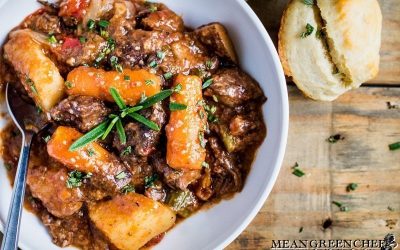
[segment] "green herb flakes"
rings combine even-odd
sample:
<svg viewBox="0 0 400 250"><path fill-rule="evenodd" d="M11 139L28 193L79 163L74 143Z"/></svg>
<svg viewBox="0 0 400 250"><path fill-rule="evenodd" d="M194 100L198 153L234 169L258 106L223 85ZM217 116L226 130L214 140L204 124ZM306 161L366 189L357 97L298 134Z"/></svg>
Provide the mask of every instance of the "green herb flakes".
<svg viewBox="0 0 400 250"><path fill-rule="evenodd" d="M344 212L349 210L348 207L344 205L340 202L336 201L332 201L332 205L333 204L340 208L341 209L339 210Z"/></svg>
<svg viewBox="0 0 400 250"><path fill-rule="evenodd" d="M389 149L392 151L400 149L400 141L398 142L394 142L396 143L389 144Z"/></svg>
<svg viewBox="0 0 400 250"><path fill-rule="evenodd" d="M327 137L327 142L332 143L332 144L336 143L340 140L344 140L344 136L343 138L340 134L336 134L331 136L328 138Z"/></svg>
<svg viewBox="0 0 400 250"><path fill-rule="evenodd" d="M312 34L314 30L314 27L310 24L308 22L305 28L307 30L301 34L301 38L305 38Z"/></svg>
<svg viewBox="0 0 400 250"><path fill-rule="evenodd" d="M145 80L145 83L147 86L155 84L154 83L154 81L152 80Z"/></svg>
<svg viewBox="0 0 400 250"><path fill-rule="evenodd" d="M206 89L207 88L213 83L213 79L211 78L207 80L203 83L202 88L202 89Z"/></svg>
<svg viewBox="0 0 400 250"><path fill-rule="evenodd" d="M168 72L163 75L166 80L168 80L172 78L173 76L174 75L170 72Z"/></svg>
<svg viewBox="0 0 400 250"><path fill-rule="evenodd" d="M129 194L127 193L135 192L135 188L132 184L129 184L125 185L125 186L121 188L121 192L124 194Z"/></svg>
<svg viewBox="0 0 400 250"><path fill-rule="evenodd" d="M130 146L128 146L128 147L124 149L121 153L121 156L125 156L129 155L132 151L132 147Z"/></svg>
<svg viewBox="0 0 400 250"><path fill-rule="evenodd" d="M169 104L169 108L172 112L173 111L185 110L187 107L187 105L174 102L172 102Z"/></svg>
<svg viewBox="0 0 400 250"><path fill-rule="evenodd" d="M358 184L356 183L351 183L347 185L346 190L348 192L354 191L358 188Z"/></svg>
<svg viewBox="0 0 400 250"><path fill-rule="evenodd" d="M292 174L298 177L301 177L305 175L305 173L299 168L299 164L296 162L294 166L291 168L293 169Z"/></svg>
<svg viewBox="0 0 400 250"><path fill-rule="evenodd" d="M76 188L81 186L84 179L86 179L91 178L92 174L90 173L85 174L79 171L75 170L72 171L68 173L68 178L66 182L67 187L70 188Z"/></svg>
<svg viewBox="0 0 400 250"><path fill-rule="evenodd" d="M73 83L69 81L65 81L65 83L64 83L67 89L71 89L74 85Z"/></svg>
<svg viewBox="0 0 400 250"><path fill-rule="evenodd" d="M303 3L310 6L314 5L314 0L303 0Z"/></svg>
<svg viewBox="0 0 400 250"><path fill-rule="evenodd" d="M128 176L126 172L124 171L122 171L116 175L115 178L118 180L124 179Z"/></svg>
<svg viewBox="0 0 400 250"><path fill-rule="evenodd" d="M146 176L144 180L144 184L145 188L153 187L154 186L154 182L158 180L158 176L157 174L153 174L150 176Z"/></svg>

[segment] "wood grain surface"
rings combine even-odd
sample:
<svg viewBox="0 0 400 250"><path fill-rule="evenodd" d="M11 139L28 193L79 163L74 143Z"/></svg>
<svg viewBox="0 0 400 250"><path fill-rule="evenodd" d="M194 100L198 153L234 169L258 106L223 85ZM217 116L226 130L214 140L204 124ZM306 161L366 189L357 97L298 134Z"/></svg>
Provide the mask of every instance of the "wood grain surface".
<svg viewBox="0 0 400 250"><path fill-rule="evenodd" d="M380 72L377 78L366 84L361 88L347 93L334 102L318 102L306 99L293 84L289 84L290 116L289 139L283 166L273 191L257 216L249 226L227 249L231 250L242 249L270 249L272 240L283 239L382 239L389 231L400 238L400 183L397 179L400 175L400 151L390 151L387 145L400 140L400 109L388 109L387 102L400 104L400 0L380 0L384 19L383 25ZM281 15L288 0L249 0L248 2L259 16L276 44ZM306 175L301 178L292 174L292 167L297 162ZM327 137L340 133L345 138L332 145L326 141ZM347 193L346 188L349 183L358 183L358 189ZM347 212L342 211L331 202L338 201L348 208ZM333 223L328 229L323 229L322 224L329 218Z"/></svg>

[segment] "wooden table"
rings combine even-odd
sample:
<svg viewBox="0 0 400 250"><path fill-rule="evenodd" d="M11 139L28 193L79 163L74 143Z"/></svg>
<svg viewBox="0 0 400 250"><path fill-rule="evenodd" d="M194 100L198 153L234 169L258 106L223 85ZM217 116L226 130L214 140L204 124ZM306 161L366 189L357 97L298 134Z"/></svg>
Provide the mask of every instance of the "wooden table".
<svg viewBox="0 0 400 250"><path fill-rule="evenodd" d="M273 191L257 216L249 226L227 249L270 249L272 240L285 239L289 240L300 239L382 239L389 232L394 233L399 243L400 234L400 151L389 151L388 144L400 141L400 109L388 109L387 102L400 104L400 0L382 0L380 2L384 18L382 40L380 73L377 78L365 84L361 88L349 92L333 102L318 102L305 98L293 84L289 82L290 121L289 138L284 163ZM286 0L249 0L248 2L257 13L276 44L280 20ZM306 175L300 178L292 174L292 166L297 162ZM345 139L333 144L326 141L329 136L340 133ZM339 201L347 206L348 212L341 211L331 201ZM345 187L350 183L357 183L358 187L355 191L347 192ZM327 229L322 229L323 222L330 218L333 224Z"/></svg>

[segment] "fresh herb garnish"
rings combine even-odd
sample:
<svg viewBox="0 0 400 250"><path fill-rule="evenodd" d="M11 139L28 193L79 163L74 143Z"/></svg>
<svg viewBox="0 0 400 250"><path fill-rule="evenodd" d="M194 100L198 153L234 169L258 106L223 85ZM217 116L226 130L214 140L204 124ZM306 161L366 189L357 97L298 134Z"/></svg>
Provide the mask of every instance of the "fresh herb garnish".
<svg viewBox="0 0 400 250"><path fill-rule="evenodd" d="M156 61L151 61L148 66L152 68L156 68L158 65Z"/></svg>
<svg viewBox="0 0 400 250"><path fill-rule="evenodd" d="M187 105L174 102L172 102L169 104L169 108L172 112L173 111L185 110L187 107Z"/></svg>
<svg viewBox="0 0 400 250"><path fill-rule="evenodd" d="M110 24L109 21L105 20L100 20L98 23L99 26L103 28L107 28L109 25Z"/></svg>
<svg viewBox="0 0 400 250"><path fill-rule="evenodd" d="M389 206L386 208L390 211L394 211L394 208L390 206Z"/></svg>
<svg viewBox="0 0 400 250"><path fill-rule="evenodd" d="M131 193L131 192L135 192L135 188L132 184L129 184L125 185L125 186L121 188L121 192L124 194Z"/></svg>
<svg viewBox="0 0 400 250"><path fill-rule="evenodd" d="M358 188L358 184L356 183L351 183L347 185L346 190L348 192L356 190Z"/></svg>
<svg viewBox="0 0 400 250"><path fill-rule="evenodd" d="M128 176L126 172L124 171L122 171L116 175L115 178L119 180L126 178Z"/></svg>
<svg viewBox="0 0 400 250"><path fill-rule="evenodd" d="M106 139L106 138L112 130L115 125L119 119L119 116L115 116L108 125L108 126L101 138L102 140Z"/></svg>
<svg viewBox="0 0 400 250"><path fill-rule="evenodd" d="M340 211L348 211L348 207L344 205L340 202L336 201L332 201L332 205L333 204L340 208Z"/></svg>
<svg viewBox="0 0 400 250"><path fill-rule="evenodd" d="M154 81L152 80L147 79L149 80L145 80L145 83L147 86L155 84L154 83Z"/></svg>
<svg viewBox="0 0 400 250"><path fill-rule="evenodd" d="M73 83L69 81L65 81L65 83L64 83L67 89L71 89L73 87Z"/></svg>
<svg viewBox="0 0 400 250"><path fill-rule="evenodd" d="M131 79L129 75L124 75L124 80L126 81L130 81L130 79Z"/></svg>
<svg viewBox="0 0 400 250"><path fill-rule="evenodd" d="M95 155L95 151L91 148L90 148L86 150L88 156L91 157Z"/></svg>
<svg viewBox="0 0 400 250"><path fill-rule="evenodd" d="M70 146L69 151L74 151L98 139L103 135L106 130L108 126L108 120L104 122L103 122L99 125L81 137L77 140Z"/></svg>
<svg viewBox="0 0 400 250"><path fill-rule="evenodd" d="M212 68L212 64L213 64L211 60L207 60L205 63L205 65L207 69L211 69Z"/></svg>
<svg viewBox="0 0 400 250"><path fill-rule="evenodd" d="M207 143L207 139L206 141L204 137L204 132L202 131L201 130L198 134L198 139L199 137L200 144L202 148L205 148Z"/></svg>
<svg viewBox="0 0 400 250"><path fill-rule="evenodd" d="M51 136L49 135L46 136L41 138L47 143L51 138Z"/></svg>
<svg viewBox="0 0 400 250"><path fill-rule="evenodd" d="M394 142L396 143L389 144L389 149L392 151L400 149L400 141L398 142Z"/></svg>
<svg viewBox="0 0 400 250"><path fill-rule="evenodd" d="M158 10L157 6L156 6L153 4L152 3L149 7L149 11L152 13L157 11Z"/></svg>
<svg viewBox="0 0 400 250"><path fill-rule="evenodd" d="M87 28L91 31L93 31L95 29L96 25L95 21L91 19L89 19L89 21L87 23Z"/></svg>
<svg viewBox="0 0 400 250"><path fill-rule="evenodd" d="M333 135L328 138L327 139L328 142L333 144L338 142L340 140L344 140L344 136L343 138L341 134L336 134L334 135Z"/></svg>
<svg viewBox="0 0 400 250"><path fill-rule="evenodd" d="M310 24L308 22L305 28L306 28L306 31L301 34L301 38L304 38L310 35L311 35L314 30L314 27Z"/></svg>
<svg viewBox="0 0 400 250"><path fill-rule="evenodd" d="M47 41L51 44L56 44L57 42L57 40L55 36L53 35L55 34L50 33L48 36Z"/></svg>
<svg viewBox="0 0 400 250"><path fill-rule="evenodd" d="M208 87L213 83L213 79L211 78L207 80L203 83L202 88L202 89L206 89Z"/></svg>
<svg viewBox="0 0 400 250"><path fill-rule="evenodd" d="M156 53L158 58L162 60L165 58L165 54L167 54L163 51L157 51L157 53Z"/></svg>
<svg viewBox="0 0 400 250"><path fill-rule="evenodd" d="M25 82L28 84L33 93L37 95L38 93L38 92L35 86L33 81L29 78L26 78Z"/></svg>
<svg viewBox="0 0 400 250"><path fill-rule="evenodd" d="M314 0L303 0L303 3L310 6L314 5Z"/></svg>
<svg viewBox="0 0 400 250"><path fill-rule="evenodd" d="M114 56L111 56L110 59L111 66L117 71L120 73L124 72L123 71L123 69L121 65L121 64L118 63L119 60L118 57Z"/></svg>
<svg viewBox="0 0 400 250"><path fill-rule="evenodd" d="M150 176L146 176L144 180L144 184L145 188L148 188L154 186L154 183L157 179L158 181L158 176L157 174L153 174Z"/></svg>
<svg viewBox="0 0 400 250"><path fill-rule="evenodd" d="M127 141L125 131L122 124L122 121L119 119L116 124L117 131L121 144L124 145L126 144L126 139Z"/></svg>
<svg viewBox="0 0 400 250"><path fill-rule="evenodd" d="M207 162L203 161L201 165L201 166L205 168L209 168L209 164Z"/></svg>
<svg viewBox="0 0 400 250"><path fill-rule="evenodd" d="M299 229L299 233L302 233L303 231L303 227L300 227Z"/></svg>
<svg viewBox="0 0 400 250"><path fill-rule="evenodd" d="M160 129L158 125L152 121L137 113L131 113L127 115L139 122L145 125L153 130L158 131L160 131Z"/></svg>
<svg viewBox="0 0 400 250"><path fill-rule="evenodd" d="M166 80L168 80L172 78L173 76L174 75L170 72L168 72L163 75Z"/></svg>
<svg viewBox="0 0 400 250"><path fill-rule="evenodd" d="M112 87L110 89L110 93L118 107L121 109L125 109L126 107L126 105L124 101L120 95L116 88Z"/></svg>
<svg viewBox="0 0 400 250"><path fill-rule="evenodd" d="M305 173L299 168L299 164L296 162L294 166L291 168L293 169L292 174L298 177L301 177L305 175Z"/></svg>
<svg viewBox="0 0 400 250"><path fill-rule="evenodd" d="M87 42L87 38L83 36L80 36L79 39L80 43L82 44L86 42Z"/></svg>
<svg viewBox="0 0 400 250"><path fill-rule="evenodd" d="M132 147L130 146L129 146L123 150L120 155L123 156L129 155L132 151Z"/></svg>
<svg viewBox="0 0 400 250"><path fill-rule="evenodd" d="M215 103L216 101L218 104L218 97L216 95L212 95L212 97Z"/></svg>
<svg viewBox="0 0 400 250"><path fill-rule="evenodd" d="M76 188L81 186L84 179L86 179L91 178L92 174L90 173L85 174L79 171L75 170L72 171L68 173L68 178L66 182L67 187L70 188Z"/></svg>
<svg viewBox="0 0 400 250"><path fill-rule="evenodd" d="M206 105L204 101L200 102L199 101L198 105L202 105L207 114L207 119L209 122L214 123L218 122L218 118L215 116L216 110L217 112L217 107L213 105ZM200 111L200 116L202 116L202 114Z"/></svg>

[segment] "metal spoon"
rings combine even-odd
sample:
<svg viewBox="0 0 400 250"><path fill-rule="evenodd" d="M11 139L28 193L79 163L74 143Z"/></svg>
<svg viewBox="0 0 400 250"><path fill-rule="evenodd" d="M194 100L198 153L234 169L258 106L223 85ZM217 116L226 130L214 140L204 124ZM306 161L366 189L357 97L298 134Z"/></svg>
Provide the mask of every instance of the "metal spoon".
<svg viewBox="0 0 400 250"><path fill-rule="evenodd" d="M3 250L16 250L18 247L18 239L19 235L20 219L23 206L29 157L30 150L32 139L37 133L46 127L47 122L40 118L37 113L37 108L35 105L24 100L15 88L13 84L7 84L6 89L6 99L9 112L14 122L22 133L22 141L23 143L21 151L14 183L13 192L8 214L7 222L5 228L5 232L1 248Z"/></svg>

